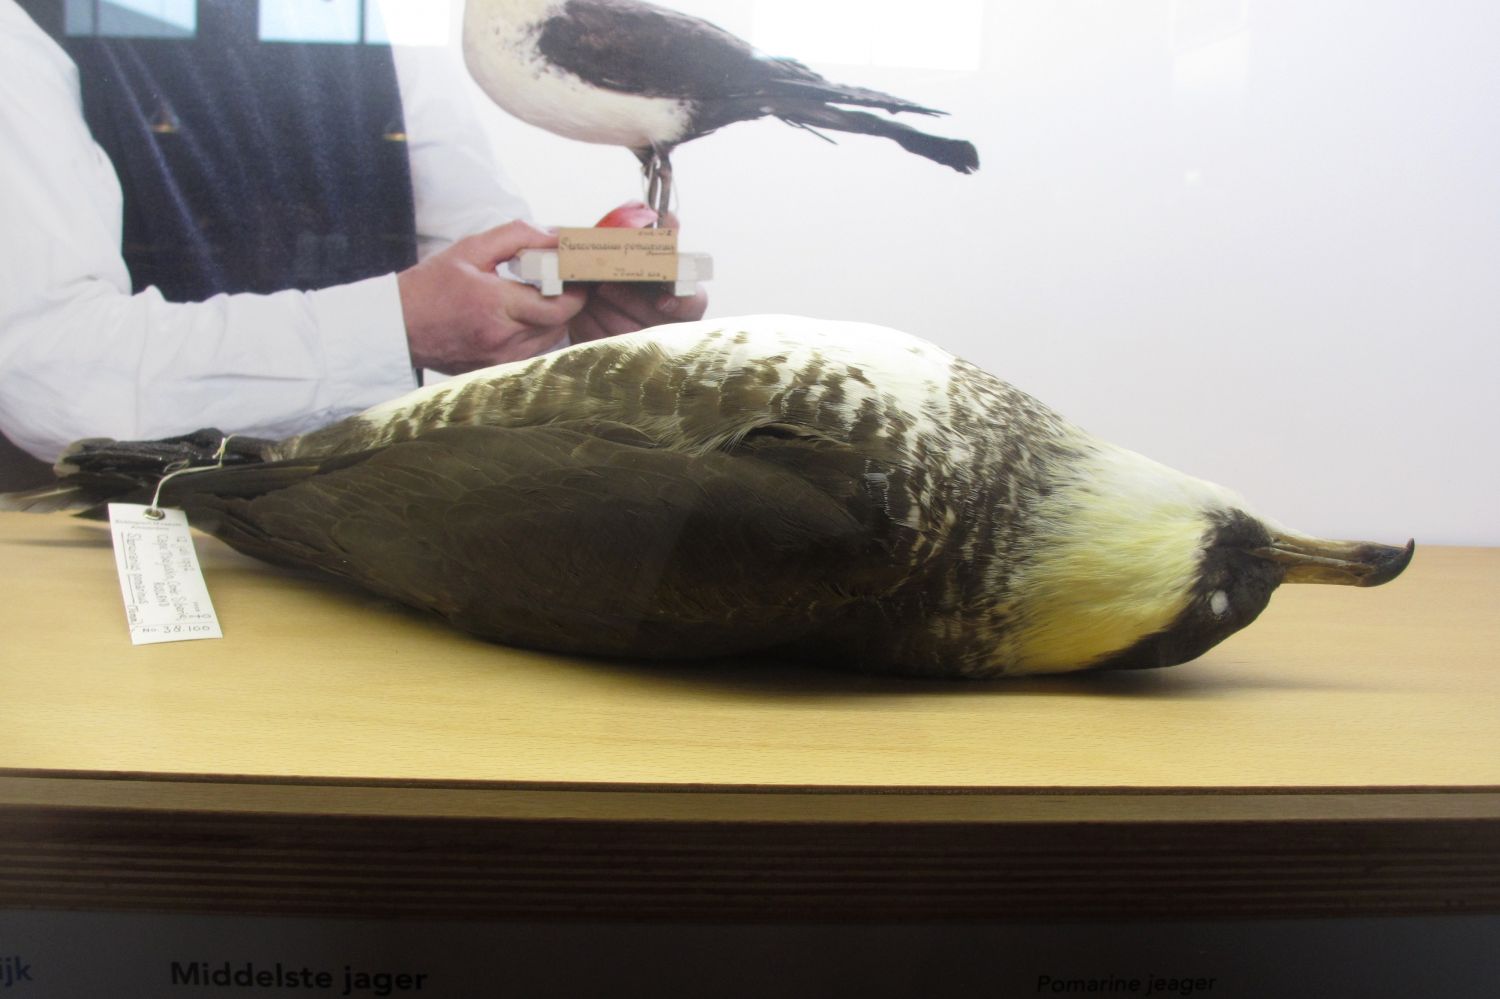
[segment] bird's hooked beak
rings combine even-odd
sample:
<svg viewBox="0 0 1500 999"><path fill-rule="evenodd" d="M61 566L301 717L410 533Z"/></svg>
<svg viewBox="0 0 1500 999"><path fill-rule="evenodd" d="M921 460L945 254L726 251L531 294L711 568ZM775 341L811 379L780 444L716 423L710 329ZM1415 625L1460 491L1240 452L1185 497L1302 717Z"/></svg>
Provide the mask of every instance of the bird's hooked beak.
<svg viewBox="0 0 1500 999"><path fill-rule="evenodd" d="M1376 543L1331 541L1272 531L1270 545L1252 550L1252 554L1280 565L1285 571L1283 581L1290 583L1323 583L1366 587L1382 585L1401 574L1411 560L1415 548L1413 540L1400 548Z"/></svg>

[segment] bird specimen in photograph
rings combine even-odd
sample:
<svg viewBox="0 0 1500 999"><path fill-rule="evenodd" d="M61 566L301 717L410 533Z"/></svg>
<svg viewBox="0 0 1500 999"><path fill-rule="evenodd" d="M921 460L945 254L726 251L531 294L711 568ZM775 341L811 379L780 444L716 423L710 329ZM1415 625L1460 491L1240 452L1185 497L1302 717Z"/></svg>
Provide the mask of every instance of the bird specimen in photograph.
<svg viewBox="0 0 1500 999"><path fill-rule="evenodd" d="M639 158L648 178L648 200L663 218L670 203L672 176L670 155L677 146L735 122L771 117L821 135L820 129L887 137L908 151L968 174L978 169L978 154L970 142L926 134L900 121L841 105L931 116L943 113L875 90L834 84L794 59L765 57L739 38L706 21L637 0L467 0L463 28L463 50L471 76L496 104L517 118L570 139L627 147Z"/></svg>
<svg viewBox="0 0 1500 999"><path fill-rule="evenodd" d="M1255 619L1281 582L1379 585L1402 573L1414 549L1303 536L1255 513L1236 494L1095 438L1014 387L916 337L868 324L763 316L665 326L462 375L301 436L275 441L222 436L215 430L162 442L79 441L60 461L54 490L10 498L9 508L130 499L185 508L193 522L243 552L279 564L317 570L444 617L460 628L507 644L572 653L656 659L766 654L870 671L974 678L1171 665L1193 659ZM182 464L223 465L161 480L164 471Z"/></svg>

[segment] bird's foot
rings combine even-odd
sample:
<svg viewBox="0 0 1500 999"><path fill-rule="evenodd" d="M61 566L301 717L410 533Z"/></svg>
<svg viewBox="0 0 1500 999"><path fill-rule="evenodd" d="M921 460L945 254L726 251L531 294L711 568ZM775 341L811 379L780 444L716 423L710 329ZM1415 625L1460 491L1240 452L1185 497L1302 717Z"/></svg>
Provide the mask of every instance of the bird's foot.
<svg viewBox="0 0 1500 999"><path fill-rule="evenodd" d="M657 220L652 226L657 227L662 225L669 211L672 192L672 169L669 161L665 154L655 153L645 163L647 189L646 202L656 212Z"/></svg>

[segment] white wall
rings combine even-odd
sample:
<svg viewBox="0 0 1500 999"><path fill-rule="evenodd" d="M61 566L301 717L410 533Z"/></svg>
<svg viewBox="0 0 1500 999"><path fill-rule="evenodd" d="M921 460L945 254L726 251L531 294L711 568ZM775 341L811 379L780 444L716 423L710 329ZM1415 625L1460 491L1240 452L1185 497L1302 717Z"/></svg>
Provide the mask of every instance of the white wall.
<svg viewBox="0 0 1500 999"><path fill-rule="evenodd" d="M1401 542L1500 544L1497 377L1500 373L1500 6L1481 0L1034 0L935 0L862 5L881 30L916 31L934 10L952 20L955 51L978 68L955 70L809 61L829 78L886 90L952 112L932 129L976 142L983 169L966 178L873 138L845 137L836 148L774 121L733 126L676 153L684 247L715 255L711 315L782 311L886 323L927 337L1017 384L1100 435L1241 491L1263 512L1309 532ZM584 224L640 191L634 159L625 151L566 142L489 110L485 116L505 165L545 223ZM676 5L749 37L757 31L757 0L680 0Z"/></svg>

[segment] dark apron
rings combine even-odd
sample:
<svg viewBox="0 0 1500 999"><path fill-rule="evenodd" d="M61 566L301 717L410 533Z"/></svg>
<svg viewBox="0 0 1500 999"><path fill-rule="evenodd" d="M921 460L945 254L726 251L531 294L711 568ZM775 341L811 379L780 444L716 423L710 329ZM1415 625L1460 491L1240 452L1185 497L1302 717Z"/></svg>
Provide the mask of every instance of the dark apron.
<svg viewBox="0 0 1500 999"><path fill-rule="evenodd" d="M401 270L415 262L413 200L400 97L391 51L387 45L262 42L258 40L258 4L252 0L199 0L195 35L184 39L106 37L65 32L62 0L20 0L22 7L59 42L79 68L85 119L120 176L124 198L123 252L135 292L155 285L170 302L200 301L218 293L316 289Z"/></svg>

